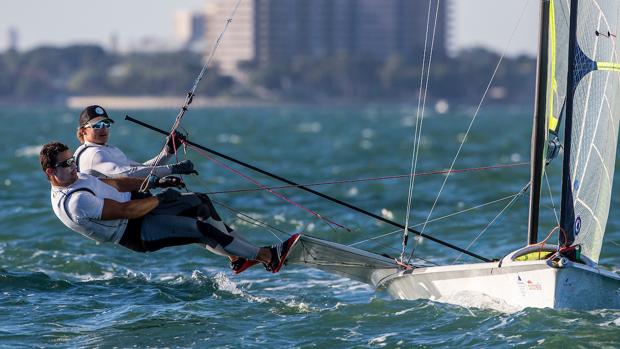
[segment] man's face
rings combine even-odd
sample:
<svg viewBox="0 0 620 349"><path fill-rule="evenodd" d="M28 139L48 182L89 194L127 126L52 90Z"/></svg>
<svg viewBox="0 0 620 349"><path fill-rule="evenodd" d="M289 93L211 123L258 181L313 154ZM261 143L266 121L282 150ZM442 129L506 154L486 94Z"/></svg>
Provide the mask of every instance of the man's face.
<svg viewBox="0 0 620 349"><path fill-rule="evenodd" d="M55 167L46 169L46 172L48 175L52 184L56 186L67 186L73 183L78 179L77 172L77 168L71 152L70 150L66 150L66 151L59 153L56 158Z"/></svg>
<svg viewBox="0 0 620 349"><path fill-rule="evenodd" d="M82 128L84 136L85 141L102 145L106 144L108 142L109 134L111 123L103 118L97 118L92 120L88 123Z"/></svg>

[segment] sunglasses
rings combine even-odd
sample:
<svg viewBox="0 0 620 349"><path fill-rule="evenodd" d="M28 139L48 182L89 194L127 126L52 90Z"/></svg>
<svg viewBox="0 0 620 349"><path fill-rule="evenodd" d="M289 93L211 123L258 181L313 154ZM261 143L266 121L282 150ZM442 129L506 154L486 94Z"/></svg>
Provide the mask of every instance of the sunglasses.
<svg viewBox="0 0 620 349"><path fill-rule="evenodd" d="M59 162L52 166L55 168L61 167L66 168L70 167L75 164L75 157L71 157L61 162Z"/></svg>
<svg viewBox="0 0 620 349"><path fill-rule="evenodd" d="M97 129L110 128L112 124L111 123L109 120L102 120L94 124L86 124L85 127L89 127L93 129Z"/></svg>

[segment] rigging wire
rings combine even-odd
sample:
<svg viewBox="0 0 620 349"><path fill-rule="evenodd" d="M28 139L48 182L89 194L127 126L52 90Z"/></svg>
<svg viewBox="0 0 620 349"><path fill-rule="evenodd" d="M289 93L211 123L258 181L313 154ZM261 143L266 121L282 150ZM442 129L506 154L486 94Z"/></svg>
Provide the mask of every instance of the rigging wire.
<svg viewBox="0 0 620 349"><path fill-rule="evenodd" d="M218 48L219 47L223 37L233 19L242 0L237 0L229 16L226 20L226 23L222 31L221 31L211 49L207 59L202 67L200 72L196 78L190 92L188 92L184 103L177 115L169 133L172 136L179 126L182 118L192 102L199 84L203 78L206 78L207 70L211 63L215 53ZM155 168L159 163L163 155L163 151L166 146L167 139L163 144L160 152L151 166L151 171L142 184L140 191L145 191L148 183L148 179L153 173Z"/></svg>
<svg viewBox="0 0 620 349"><path fill-rule="evenodd" d="M548 176L546 171L545 170L544 175L547 185L548 189L550 198L551 199L552 207L556 221L558 226L560 225L560 221L555 204L555 202L550 184Z"/></svg>
<svg viewBox="0 0 620 349"><path fill-rule="evenodd" d="M517 193L482 204L475 206L459 211L455 212L439 217L432 219L427 223L432 223L438 221L454 216L471 211L487 206L503 201L510 199L516 196L520 195L520 193ZM373 237L353 243L352 243L347 246L353 246L361 244L370 241L376 240L393 234L400 233L403 229L399 229L377 236ZM423 222L410 226L413 227L417 227L423 225Z"/></svg>
<svg viewBox="0 0 620 349"><path fill-rule="evenodd" d="M491 77L482 96L480 101L468 126L467 130L451 163L450 170L453 168L467 139L468 136L483 104L501 64L511 44L517 29L519 26L524 16L526 10L529 4L528 0L524 6L518 19L510 35L507 43L495 67ZM427 216L426 221L421 230L423 234L426 227L426 223L429 221L446 184L447 181L450 176L449 175L445 177L443 182L431 208ZM418 245L418 239L411 252L410 259Z"/></svg>
<svg viewBox="0 0 620 349"><path fill-rule="evenodd" d="M432 58L434 40L437 20L437 16L439 9L439 0L437 0L437 6L435 14L435 25L434 25L429 56L428 71L426 75L424 73L426 62L426 51L428 44L428 39L432 1L429 1L425 34L425 38L420 80L420 84L416 114L416 120L413 141L414 145L412 151L410 172L412 173L409 184L405 220L405 227L403 231L402 248L400 255L401 263L403 260L408 240L409 224L411 208L417 163L418 158L424 111L427 93L428 83ZM424 98L421 98L425 76L427 81L424 87Z"/></svg>
<svg viewBox="0 0 620 349"><path fill-rule="evenodd" d="M232 172L253 183L264 190L295 206L302 209L323 221L334 230L336 230L333 226L344 229L350 233L351 229L317 213L285 196L281 194L269 189L265 186L256 180L233 168L213 157L209 155L205 152L198 148L192 145L188 145L188 147L215 163L219 166L224 168Z"/></svg>
<svg viewBox="0 0 620 349"><path fill-rule="evenodd" d="M284 241L276 234L276 232L281 234L285 236L290 236L290 233L287 232L273 226L264 221L253 217L224 203L223 201L218 200L211 197L210 200L214 203L235 214L236 218L242 221L255 226L263 228L271 233L275 237L280 241ZM208 187L208 182L198 176L199 183L200 181L204 187Z"/></svg>
<svg viewBox="0 0 620 349"><path fill-rule="evenodd" d="M266 229L268 231L277 239L281 242L284 241L275 233L279 233L285 236L290 236L290 233L278 228L271 225L264 221L260 220L238 210L237 210L221 201L212 199L213 202L222 207L234 213L238 219L249 224Z"/></svg>
<svg viewBox="0 0 620 349"><path fill-rule="evenodd" d="M523 162L519 163L484 166L480 167L457 169L451 171L447 170L439 170L424 172L387 176L352 179L336 180L303 184L274 186L264 188L254 188L236 189L208 192L205 194L213 195L217 194L240 193L260 191L267 189L275 190L282 189L298 188L303 186L308 187L352 183L374 181L378 181L395 179L406 178L413 176L426 176L444 174L460 173L480 171L516 167L529 165L529 162Z"/></svg>
<svg viewBox="0 0 620 349"><path fill-rule="evenodd" d="M469 244L466 248L467 250L493 225L504 213L506 211L515 203L517 199L523 195L528 189L530 185L529 181L507 204L482 230ZM464 253L460 253L455 259L452 264L455 264L461 257Z"/></svg>

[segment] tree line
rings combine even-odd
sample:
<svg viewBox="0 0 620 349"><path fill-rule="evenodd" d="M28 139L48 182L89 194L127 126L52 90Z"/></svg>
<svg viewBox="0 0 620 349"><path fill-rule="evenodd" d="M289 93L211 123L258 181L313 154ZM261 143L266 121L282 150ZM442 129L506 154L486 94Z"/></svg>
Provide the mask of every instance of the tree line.
<svg viewBox="0 0 620 349"><path fill-rule="evenodd" d="M94 45L76 45L64 47L41 47L22 52L11 50L0 53L0 102L61 102L68 96L91 95L114 95L137 96L141 95L182 96L190 89L203 64L203 56L188 51L116 54ZM220 73L217 66L211 67L199 90L199 95L216 96L236 96L264 98L286 101L338 100L349 101L375 99L416 100L422 72L421 59L407 59L394 54L382 60L365 57L353 57L342 53L328 57L294 57L264 65L247 62L240 65L239 70L247 77L239 81ZM430 99L442 98L459 103L478 103L499 59L499 54L478 48L460 52L456 57L433 57L429 85ZM530 103L534 94L536 59L526 56L504 58L494 80L495 93L490 97L509 103Z"/></svg>

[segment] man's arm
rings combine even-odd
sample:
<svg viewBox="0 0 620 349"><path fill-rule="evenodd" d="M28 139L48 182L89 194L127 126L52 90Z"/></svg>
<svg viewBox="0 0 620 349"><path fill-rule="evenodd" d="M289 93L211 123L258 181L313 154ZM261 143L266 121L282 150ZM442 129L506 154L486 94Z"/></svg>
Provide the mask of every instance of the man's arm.
<svg viewBox="0 0 620 349"><path fill-rule="evenodd" d="M104 154L98 152L92 156L92 164L93 162L92 170L105 175L105 176L115 178L125 177L140 178L148 177L152 173L158 176L163 176L173 174L169 165L162 165L154 167L144 165L129 159L127 163L120 164L107 158Z"/></svg>
<svg viewBox="0 0 620 349"><path fill-rule="evenodd" d="M112 178L100 179L105 183L115 188L121 192L126 192L137 191L141 189L142 183L146 180L143 178L119 177L117 178Z"/></svg>
<svg viewBox="0 0 620 349"><path fill-rule="evenodd" d="M125 219L132 219L144 216L159 205L159 199L154 196L148 198L132 200L122 203L109 199L104 199L104 203L101 215L101 220Z"/></svg>

